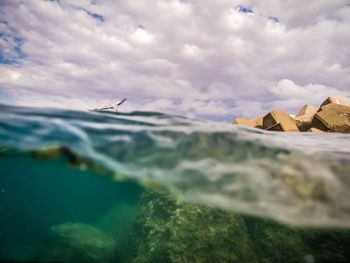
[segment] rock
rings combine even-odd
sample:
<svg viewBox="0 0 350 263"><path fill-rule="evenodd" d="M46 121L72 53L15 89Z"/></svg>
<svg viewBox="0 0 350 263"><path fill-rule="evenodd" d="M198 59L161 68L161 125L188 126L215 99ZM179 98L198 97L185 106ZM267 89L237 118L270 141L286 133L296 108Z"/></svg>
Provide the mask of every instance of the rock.
<svg viewBox="0 0 350 263"><path fill-rule="evenodd" d="M247 228L254 245L254 249L260 262L270 263L275 262L306 262L341 263L350 262L350 230L341 229L301 228L283 225L273 221L259 218L253 218L245 217Z"/></svg>
<svg viewBox="0 0 350 263"><path fill-rule="evenodd" d="M35 261L46 262L115 262L115 243L113 239L96 228L87 224L77 223L63 223L65 224L56 225L50 228L47 239L45 241L36 252L33 258Z"/></svg>
<svg viewBox="0 0 350 263"><path fill-rule="evenodd" d="M268 113L263 119L263 128L268 130L275 131L294 131L296 132L300 130L297 128L295 120L291 117L289 115L287 112L279 110L275 110Z"/></svg>
<svg viewBox="0 0 350 263"><path fill-rule="evenodd" d="M139 203L139 211L127 252L128 258L124 258L125 262L139 263L144 262L239 262L262 262L266 263L283 262L287 263L302 262L350 262L350 230L304 229L283 225L270 220L254 217L243 216L226 211L200 205L187 203L178 200L164 192L146 191L142 196Z"/></svg>
<svg viewBox="0 0 350 263"><path fill-rule="evenodd" d="M259 117L255 119L251 119L237 118L233 123L233 124L264 129L272 131L299 131L303 132L308 131L316 132L321 131L328 131L344 133L350 133L350 122L348 110L350 107L350 103L346 98L342 97L330 96L321 104L318 110L312 105L304 105L299 111L296 116L290 115L286 112L281 110L275 110L270 112L265 116L263 118Z"/></svg>
<svg viewBox="0 0 350 263"><path fill-rule="evenodd" d="M311 122L304 122L296 121L296 124L300 132L304 132L307 131L312 128Z"/></svg>
<svg viewBox="0 0 350 263"><path fill-rule="evenodd" d="M343 97L331 96L327 98L320 106L319 111L320 111L322 107L331 103L336 104L337 104L350 107L350 102L345 98Z"/></svg>
<svg viewBox="0 0 350 263"><path fill-rule="evenodd" d="M311 127L311 128L307 130L310 132L325 132L323 131L313 127Z"/></svg>
<svg viewBox="0 0 350 263"><path fill-rule="evenodd" d="M257 262L248 234L244 220L241 217L225 211L200 205L186 203L177 200L166 193L147 191L142 196L140 202L140 213L137 218L133 234L133 238L130 242L131 246L129 255L132 257L127 262L200 262Z"/></svg>
<svg viewBox="0 0 350 263"><path fill-rule="evenodd" d="M256 123L254 119L253 119L237 118L233 123L233 124L242 126L255 127L256 125Z"/></svg>
<svg viewBox="0 0 350 263"><path fill-rule="evenodd" d="M311 128L311 123L312 119L316 113L317 111L316 107L315 107L311 105L304 105L298 112L294 119L299 130L300 131L302 132L307 131Z"/></svg>
<svg viewBox="0 0 350 263"><path fill-rule="evenodd" d="M245 217L245 221L252 241L254 246L254 250L260 262L272 263L273 262L304 262L304 258L308 253L309 250L302 238L298 230L292 227L286 226L266 219Z"/></svg>
<svg viewBox="0 0 350 263"><path fill-rule="evenodd" d="M263 117L261 116L257 116L259 117L255 118L255 121L257 124L256 128L262 128L263 126Z"/></svg>
<svg viewBox="0 0 350 263"><path fill-rule="evenodd" d="M309 229L301 229L298 231L302 239L309 249L308 253L310 258L312 255L313 262L336 263L346 263L350 262L350 231L342 229L329 229L311 228Z"/></svg>
<svg viewBox="0 0 350 263"><path fill-rule="evenodd" d="M316 113L311 123L312 127L316 128L323 131L334 131L332 132L340 131L338 132L346 131L350 124L350 107L334 103L330 103L321 107L321 110Z"/></svg>
<svg viewBox="0 0 350 263"><path fill-rule="evenodd" d="M136 215L137 207L128 203L122 203L118 202L115 206L110 209L106 214L97 224L99 228L113 237L118 248L121 248L128 239L131 232L134 221Z"/></svg>
<svg viewBox="0 0 350 263"><path fill-rule="evenodd" d="M261 128L263 123L263 118L259 116L260 117L255 118L255 119L237 118L235 120L233 123L233 124L238 125L251 127L256 128Z"/></svg>
<svg viewBox="0 0 350 263"><path fill-rule="evenodd" d="M347 124L341 126L335 130L336 132L345 133L350 133L350 126Z"/></svg>
<svg viewBox="0 0 350 263"><path fill-rule="evenodd" d="M298 112L294 119L298 122L303 123L307 122L311 122L311 121L313 117L316 113L317 111L316 107L315 107L311 105L304 105Z"/></svg>

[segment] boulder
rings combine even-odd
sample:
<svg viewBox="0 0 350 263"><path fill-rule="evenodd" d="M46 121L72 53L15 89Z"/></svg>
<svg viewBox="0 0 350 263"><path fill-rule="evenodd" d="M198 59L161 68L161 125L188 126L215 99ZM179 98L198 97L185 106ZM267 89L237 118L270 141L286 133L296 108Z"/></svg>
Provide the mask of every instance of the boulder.
<svg viewBox="0 0 350 263"><path fill-rule="evenodd" d="M270 220L255 218L244 217L250 237L253 242L253 246L257 257L261 263L287 262L291 263L294 262L304 262L305 255L309 253L309 249L306 245L300 234L298 229L290 226L282 225Z"/></svg>
<svg viewBox="0 0 350 263"><path fill-rule="evenodd" d="M304 105L298 112L294 119L297 121L297 125L299 123L311 122L313 117L316 113L317 112L317 108L311 105Z"/></svg>
<svg viewBox="0 0 350 263"><path fill-rule="evenodd" d="M132 236L125 250L126 257L123 262L137 263L156 262L243 262L252 263L261 262L265 263L282 262L286 263L305 262L324 262L341 263L350 262L350 230L304 229L280 224L271 220L243 215L211 207L184 202L165 192L146 190L139 201L139 211L134 226Z"/></svg>
<svg viewBox="0 0 350 263"><path fill-rule="evenodd" d="M269 112L263 119L263 128L268 130L275 131L295 131L295 132L299 131L299 130L296 125L296 121L286 112L281 110L276 110Z"/></svg>
<svg viewBox="0 0 350 263"><path fill-rule="evenodd" d="M150 191L146 191L142 196L139 203L140 207L140 211L134 226L133 237L129 243L130 247L127 254L130 258L125 260L125 262L145 263L150 262L167 262L171 263L180 262L241 262L254 263L258 262L243 218L229 212L218 209L195 204L190 204L176 199L172 196L166 193Z"/></svg>
<svg viewBox="0 0 350 263"><path fill-rule="evenodd" d="M252 119L238 118L234 120L233 124L242 126L255 127L256 125L256 123L254 119Z"/></svg>
<svg viewBox="0 0 350 263"><path fill-rule="evenodd" d="M256 128L260 128L262 127L263 119L262 117L258 117L254 119L240 118L236 118L233 124L238 125L251 127Z"/></svg>
<svg viewBox="0 0 350 263"><path fill-rule="evenodd" d="M306 131L311 132L325 132L321 130L313 127L312 127Z"/></svg>
<svg viewBox="0 0 350 263"><path fill-rule="evenodd" d="M346 124L339 127L339 128L335 130L336 132L345 133L350 133L350 128L349 124Z"/></svg>
<svg viewBox="0 0 350 263"><path fill-rule="evenodd" d="M347 129L350 125L350 106L346 106L334 103L330 103L321 107L321 110L316 113L312 121L311 126L318 129L323 131L327 131L342 132L347 131Z"/></svg>
<svg viewBox="0 0 350 263"><path fill-rule="evenodd" d="M304 105L298 112L294 119L299 130L300 131L305 132L303 131L308 131L311 127L311 123L312 119L317 111L316 107L315 107L311 105Z"/></svg>
<svg viewBox="0 0 350 263"><path fill-rule="evenodd" d="M112 237L105 234L95 227L81 223L63 223L65 224L56 225L50 228L47 238L37 250L33 257L34 261L47 262L115 262L115 258L114 254L115 250L115 243Z"/></svg>
<svg viewBox="0 0 350 263"><path fill-rule="evenodd" d="M255 118L255 121L257 125L256 128L262 128L263 126L263 117L261 116L259 116Z"/></svg>
<svg viewBox="0 0 350 263"><path fill-rule="evenodd" d="M298 122L297 120L296 124L300 132L303 132L307 131L312 128L311 123L312 122Z"/></svg>
<svg viewBox="0 0 350 263"><path fill-rule="evenodd" d="M98 228L102 230L107 233L113 237L118 248L122 247L129 237L134 221L136 215L137 207L128 203L119 202L114 206L113 206L97 224Z"/></svg>
<svg viewBox="0 0 350 263"><path fill-rule="evenodd" d="M350 107L350 104L349 100L343 97L333 96L328 97L320 106L319 111L320 111L323 106L333 103L333 104L337 104Z"/></svg>
<svg viewBox="0 0 350 263"><path fill-rule="evenodd" d="M311 260L303 262L312 262L316 263L318 262L325 263L346 263L350 262L350 232L348 229L316 228L305 228L298 231L304 243L309 247L308 256Z"/></svg>

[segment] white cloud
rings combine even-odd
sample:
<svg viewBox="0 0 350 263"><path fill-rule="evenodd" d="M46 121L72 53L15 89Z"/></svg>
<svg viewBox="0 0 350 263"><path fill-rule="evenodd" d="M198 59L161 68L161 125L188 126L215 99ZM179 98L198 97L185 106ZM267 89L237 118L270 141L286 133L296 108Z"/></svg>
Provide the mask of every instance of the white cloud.
<svg viewBox="0 0 350 263"><path fill-rule="evenodd" d="M152 34L148 33L145 29L141 28L138 28L132 33L131 38L137 42L142 43L148 43L152 42L153 38L154 38Z"/></svg>
<svg viewBox="0 0 350 263"><path fill-rule="evenodd" d="M184 56L192 58L190 57L197 57L199 52L199 48L195 45L185 44L182 48L182 52Z"/></svg>
<svg viewBox="0 0 350 263"><path fill-rule="evenodd" d="M80 0L42 1L4 1L0 1L0 31L0 52L3 57L18 62L14 64L0 63L0 90L18 104L72 107L93 105L128 97L128 104L123 107L129 110L155 110L213 119L230 120L235 116L256 116L278 106L295 113L304 103L319 105L326 96L336 94L349 96L350 78L350 35L348 31L350 24L350 8L346 0L311 0L306 3L300 0L243 0L197 1L193 0L95 1ZM239 6L250 8L252 12L241 12Z"/></svg>
<svg viewBox="0 0 350 263"><path fill-rule="evenodd" d="M340 91L336 89L323 85L317 84L308 84L304 86L297 85L293 81L286 79L280 81L274 86L270 89L271 93L277 96L276 100L270 104L275 108L290 109L292 110L305 104L306 99L307 100L307 104L311 104L317 107L329 96L335 96L350 97L350 91Z"/></svg>

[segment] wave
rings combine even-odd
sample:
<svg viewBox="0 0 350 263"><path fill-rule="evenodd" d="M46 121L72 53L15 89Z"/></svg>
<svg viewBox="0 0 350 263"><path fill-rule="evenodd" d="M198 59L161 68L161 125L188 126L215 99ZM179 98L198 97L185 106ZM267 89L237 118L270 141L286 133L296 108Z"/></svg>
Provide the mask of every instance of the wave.
<svg viewBox="0 0 350 263"><path fill-rule="evenodd" d="M227 124L190 119L183 117L151 112L113 113L69 111L16 107L0 105L0 142L2 155L12 153L19 154L38 159L54 159L58 157L64 157L67 163L81 170L92 170L113 180L131 180L137 183L154 187L162 187L176 194L185 201L213 206L246 214L271 218L286 223L305 226L350 227L350 161L350 136L345 134L278 133L235 126Z"/></svg>

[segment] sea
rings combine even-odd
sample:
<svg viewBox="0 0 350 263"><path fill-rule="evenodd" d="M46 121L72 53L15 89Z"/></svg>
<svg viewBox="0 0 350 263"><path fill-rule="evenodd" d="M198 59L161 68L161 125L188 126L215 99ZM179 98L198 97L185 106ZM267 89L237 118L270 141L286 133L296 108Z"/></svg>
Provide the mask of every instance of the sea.
<svg viewBox="0 0 350 263"><path fill-rule="evenodd" d="M75 262L66 254L77 248L82 255L85 240L92 235L84 232L92 231L112 238L118 255L121 247L129 246L138 247L141 242L149 242L149 251L164 251L149 257L142 257L143 250L137 248L132 256L116 256L107 260L92 256L83 259L92 262L192 262L184 256L175 257L163 255L172 255L171 246L154 249L152 241L152 230L165 228L173 212L181 211L186 219L186 205L190 205L192 224L201 229L194 213L193 206L268 222L293 229L315 231L343 235L330 245L328 236L324 234L318 237L317 243L325 246L306 252L292 262L350 262L350 134L320 133L290 133L272 132L219 122L194 119L157 112L95 112L0 105L0 261L25 262L29 261L58 262ZM176 207L166 207L167 214L162 216L162 225L152 225L152 214L147 214L151 208L139 207L146 203L139 201L147 191L162 192L158 199L165 193L175 200ZM287 241L278 239L274 251L281 257L265 255L264 249L249 259L253 262L289 262L279 260L287 255L282 248ZM175 224L168 228L169 237L162 235L162 243L176 242L171 238ZM140 224L148 225L143 230L153 228L134 244L140 234ZM65 236L63 241L53 241L52 235L62 235L63 231ZM205 247L205 253L219 257L214 249ZM203 224L202 230L216 231L214 226ZM193 247L182 247L176 255L190 251ZM180 221L176 221L176 232L185 229ZM255 242L258 236L252 234L250 241L256 249ZM190 242L206 242L207 235ZM231 257L227 262L245 262L237 258ZM43 251L55 251L55 255L43 255ZM192 227L186 220L186 230ZM193 254L204 252L198 248ZM135 219L139 228L135 232ZM53 243L49 248L45 247L49 242ZM197 262L209 262L198 258ZM80 228L86 235L78 233ZM217 241L222 239L217 233ZM327 256L322 255L327 250Z"/></svg>

